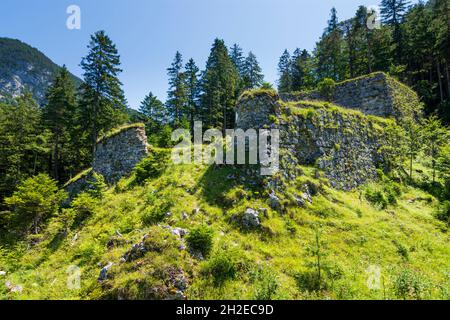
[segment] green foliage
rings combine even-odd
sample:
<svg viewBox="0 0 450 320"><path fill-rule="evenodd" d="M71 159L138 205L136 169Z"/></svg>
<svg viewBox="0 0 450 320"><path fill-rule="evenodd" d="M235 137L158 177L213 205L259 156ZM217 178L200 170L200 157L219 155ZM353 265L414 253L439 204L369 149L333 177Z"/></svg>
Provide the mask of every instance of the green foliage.
<svg viewBox="0 0 450 320"><path fill-rule="evenodd" d="M137 164L134 170L135 174L135 179L137 183L143 183L148 179L152 179L157 177L163 173L167 166L170 156L170 150L167 149L151 148L148 157L144 158L141 162Z"/></svg>
<svg viewBox="0 0 450 320"><path fill-rule="evenodd" d="M436 218L444 222L445 223L450 227L450 201L445 201L441 204L440 204L435 213Z"/></svg>
<svg viewBox="0 0 450 320"><path fill-rule="evenodd" d="M235 254L228 251L223 251L214 255L210 260L206 268L206 272L210 274L213 278L215 285L221 286L227 280L234 280L238 271L237 260Z"/></svg>
<svg viewBox="0 0 450 320"><path fill-rule="evenodd" d="M364 191L364 195L367 200L373 205L381 209L386 209L390 205L394 205L397 203L397 199L401 194L401 187L397 184L393 182L389 182L382 186L374 185L368 185Z"/></svg>
<svg viewBox="0 0 450 320"><path fill-rule="evenodd" d="M403 299L410 299L419 300L426 299L429 289L429 285L427 281L418 273L412 270L404 268L397 275L395 279L394 286L394 290L397 297Z"/></svg>
<svg viewBox="0 0 450 320"><path fill-rule="evenodd" d="M86 192L88 194L92 197L98 199L102 199L107 188L104 178L102 175L95 172L93 172L93 174L87 179L87 183L89 186Z"/></svg>
<svg viewBox="0 0 450 320"><path fill-rule="evenodd" d="M126 122L128 119L126 112L126 103L124 95L118 75L122 71L120 68L120 56L115 45L104 31L99 31L92 35L88 47L89 51L87 55L82 59L81 66L84 72L84 81L81 87L80 116L86 127L89 128L92 146L94 148L101 133L107 132L113 128Z"/></svg>
<svg viewBox="0 0 450 320"><path fill-rule="evenodd" d="M318 83L317 87L321 95L328 101L332 101L336 84L334 80L329 78L326 78L324 79Z"/></svg>
<svg viewBox="0 0 450 320"><path fill-rule="evenodd" d="M5 204L10 207L13 213L13 225L26 232L32 232L36 234L39 232L43 222L50 217L58 212L60 203L67 198L66 193L58 188L56 181L52 180L47 174L40 174L36 176L25 180L18 186L17 190L12 196L5 199Z"/></svg>
<svg viewBox="0 0 450 320"><path fill-rule="evenodd" d="M80 194L72 201L71 206L75 211L76 213L76 218L77 222L81 222L83 221L87 218L93 215L95 211L95 209L98 203L98 200L90 195L89 193L84 192Z"/></svg>
<svg viewBox="0 0 450 320"><path fill-rule="evenodd" d="M190 248L193 252L199 252L205 257L209 256L212 248L213 244L214 233L212 229L204 225L191 229L186 238L188 244Z"/></svg>

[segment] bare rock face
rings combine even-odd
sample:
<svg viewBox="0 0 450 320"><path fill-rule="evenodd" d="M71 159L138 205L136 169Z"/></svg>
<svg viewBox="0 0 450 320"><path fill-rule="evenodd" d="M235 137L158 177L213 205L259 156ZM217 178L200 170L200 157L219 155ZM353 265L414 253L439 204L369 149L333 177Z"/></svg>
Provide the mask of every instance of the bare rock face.
<svg viewBox="0 0 450 320"><path fill-rule="evenodd" d="M130 126L118 131L112 135L101 140L97 145L94 156L93 167L93 171L103 176L108 184L113 184L125 176L131 173L134 168L148 153L147 148L148 148L147 139L145 132L145 127L140 125Z"/></svg>

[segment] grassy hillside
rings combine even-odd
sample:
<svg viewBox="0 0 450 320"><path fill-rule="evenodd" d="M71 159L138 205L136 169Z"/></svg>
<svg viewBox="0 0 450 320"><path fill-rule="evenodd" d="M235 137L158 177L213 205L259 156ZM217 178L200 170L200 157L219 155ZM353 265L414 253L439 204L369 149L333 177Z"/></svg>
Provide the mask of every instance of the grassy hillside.
<svg viewBox="0 0 450 320"><path fill-rule="evenodd" d="M147 161L132 177L122 180L98 199L82 194L72 205L50 220L44 232L39 235L0 247L0 269L7 273L0 277L0 299L153 299L186 297L190 299L450 299L450 258L449 235L446 226L434 217L437 199L419 189L394 183L386 178L351 192L343 192L332 189L322 173L311 167L300 167L304 174L295 181L290 181L285 191L277 193L284 210L272 210L268 191L255 168L225 166L175 165L163 160L168 153L155 149ZM244 228L243 213L249 208L259 210L261 226ZM306 183L313 192L312 202L299 205L294 197ZM81 270L81 288L70 290L67 285L68 277L75 266ZM212 232L213 244L211 251L203 257L194 248L207 249L208 232ZM389 199L388 203L381 203L372 194L381 194ZM22 292L11 292L6 285L22 286ZM98 282L100 270L107 265L111 266ZM426 175L428 170L421 166L420 173Z"/></svg>

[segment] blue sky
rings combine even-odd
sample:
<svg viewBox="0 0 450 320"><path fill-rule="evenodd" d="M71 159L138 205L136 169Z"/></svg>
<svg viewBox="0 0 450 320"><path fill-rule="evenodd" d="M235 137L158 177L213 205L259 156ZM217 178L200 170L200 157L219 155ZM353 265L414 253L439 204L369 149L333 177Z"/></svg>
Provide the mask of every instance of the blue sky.
<svg viewBox="0 0 450 320"><path fill-rule="evenodd" d="M0 13L0 36L19 39L37 48L58 64L66 64L71 72L81 77L82 71L79 66L82 56L86 55L89 35L98 30L105 30L117 45L121 57L123 72L120 77L130 106L136 108L147 93L151 91L163 100L166 96L167 84L166 69L170 64L177 49L182 53L185 61L192 56L202 70L215 37L223 38L228 46L237 43L246 51L252 50L257 56L267 81L274 83L277 78L277 60L285 48L291 51L298 47L312 50L326 25L331 7L336 6L340 20L351 17L359 5L377 5L382 0L179 0L42 0L38 1L22 0L1 0ZM67 7L73 3L81 8L81 30L70 30L66 28Z"/></svg>

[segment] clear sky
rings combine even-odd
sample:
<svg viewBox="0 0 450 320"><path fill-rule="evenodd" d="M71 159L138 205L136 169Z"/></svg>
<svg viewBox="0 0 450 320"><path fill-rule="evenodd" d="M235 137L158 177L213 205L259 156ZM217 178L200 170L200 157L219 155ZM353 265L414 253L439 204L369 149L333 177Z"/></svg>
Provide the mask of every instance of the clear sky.
<svg viewBox="0 0 450 320"><path fill-rule="evenodd" d="M312 50L326 25L331 7L335 6L340 20L351 18L359 5L371 6L379 4L380 0L69 0L1 0L0 9L0 36L19 39L37 48L58 64L66 64L71 72L80 77L83 73L79 66L82 57L86 54L89 35L99 30L105 30L116 44L121 56L123 72L120 77L130 106L136 108L145 95L151 91L164 101L166 97L167 83L166 69L170 64L177 49L182 53L185 62L192 56L202 70L215 37L223 38L228 46L237 43L247 52L251 50L256 54L265 75L265 80L274 83L277 78L277 65L279 57L286 47L291 52L297 47ZM81 30L70 30L66 28L67 7L74 4L81 8Z"/></svg>

